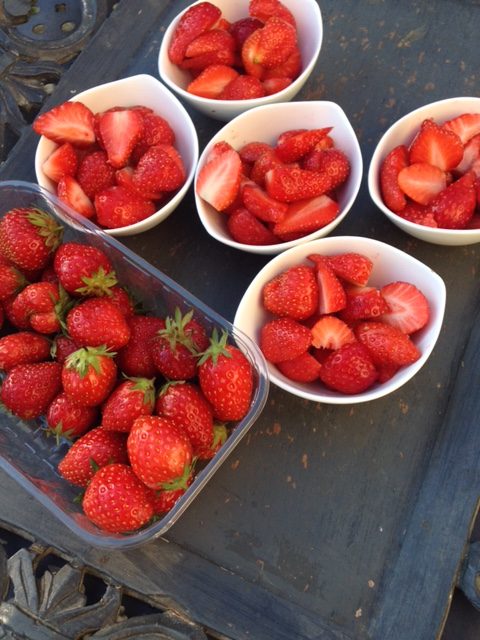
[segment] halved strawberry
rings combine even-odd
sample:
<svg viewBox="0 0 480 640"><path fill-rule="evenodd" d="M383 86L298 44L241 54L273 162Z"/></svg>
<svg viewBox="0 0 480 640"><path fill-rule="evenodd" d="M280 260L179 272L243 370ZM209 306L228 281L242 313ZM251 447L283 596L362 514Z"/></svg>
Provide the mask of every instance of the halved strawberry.
<svg viewBox="0 0 480 640"><path fill-rule="evenodd" d="M248 17L240 19L232 23L229 30L235 40L238 50L241 50L243 44L248 37L256 30L263 27L265 22L249 15Z"/></svg>
<svg viewBox="0 0 480 640"><path fill-rule="evenodd" d="M265 186L265 177L268 172L271 169L277 166L283 166L283 162L278 157L274 149L266 149L254 162L253 166L250 172L250 178L260 186Z"/></svg>
<svg viewBox="0 0 480 640"><path fill-rule="evenodd" d="M201 97L212 99L217 99L228 84L239 75L237 71L228 65L220 64L214 64L207 67L193 80L188 84L187 89L188 92Z"/></svg>
<svg viewBox="0 0 480 640"><path fill-rule="evenodd" d="M407 220L414 223L432 227L439 227L430 209L427 205L422 205L413 201L408 201L405 207L399 212L397 212L398 215Z"/></svg>
<svg viewBox="0 0 480 640"><path fill-rule="evenodd" d="M234 240L243 244L258 245L278 244L279 240L258 218L245 208L239 207L228 216L227 223L228 230Z"/></svg>
<svg viewBox="0 0 480 640"><path fill-rule="evenodd" d="M288 317L276 318L264 324L261 330L260 335L259 345L266 358L269 362L275 363L295 358L306 352L311 345L311 341L312 337L311 332L307 327L299 322Z"/></svg>
<svg viewBox="0 0 480 640"><path fill-rule="evenodd" d="M339 204L327 195L321 195L316 197L298 201L289 205L287 213L281 221L274 225L273 232L281 238L294 234L299 234L306 235L323 227L333 221L337 216L339 212Z"/></svg>
<svg viewBox="0 0 480 640"><path fill-rule="evenodd" d="M383 161L380 168L380 187L383 200L386 206L393 211L397 213L405 209L406 201L405 195L399 186L398 180L398 176L401 170L408 166L409 162L408 153L408 148L404 145L399 145L390 152Z"/></svg>
<svg viewBox="0 0 480 640"><path fill-rule="evenodd" d="M293 162L300 159L313 149L320 140L331 131L332 127L325 127L314 129L300 131L291 135L291 132L286 132L288 135L280 135L277 141L276 152L279 158L284 162Z"/></svg>
<svg viewBox="0 0 480 640"><path fill-rule="evenodd" d="M456 133L459 137L463 144L465 144L474 136L480 133L480 113L465 113L443 123L444 127Z"/></svg>
<svg viewBox="0 0 480 640"><path fill-rule="evenodd" d="M364 392L374 384L378 377L378 372L367 349L361 344L357 342L347 344L332 352L326 357L322 365L320 373L320 378L326 386L336 391L347 394L354 394Z"/></svg>
<svg viewBox="0 0 480 640"><path fill-rule="evenodd" d="M171 62L175 64L180 64L184 58L187 47L197 36L211 28L221 17L221 10L210 2L200 2L188 8L179 21L173 33L168 49L168 54Z"/></svg>
<svg viewBox="0 0 480 640"><path fill-rule="evenodd" d="M287 204L276 200L272 198L259 186L253 182L249 182L242 187L242 198L244 206L252 213L260 219L266 222L270 222L277 223L284 219L289 208Z"/></svg>
<svg viewBox="0 0 480 640"><path fill-rule="evenodd" d="M255 141L244 144L239 150L239 154L243 162L252 163L256 162L261 155L266 152L272 150L272 146L265 142Z"/></svg>
<svg viewBox="0 0 480 640"><path fill-rule="evenodd" d="M380 291L382 296L388 304L389 310L381 316L381 320L400 329L403 333L410 334L422 328L428 323L430 316L430 306L424 294L414 285L410 283L401 281L397 281L388 284L382 287Z"/></svg>
<svg viewBox="0 0 480 640"><path fill-rule="evenodd" d="M77 155L75 150L71 143L67 142L57 147L42 165L42 169L46 176L56 183L65 175L74 176L76 172L78 163Z"/></svg>
<svg viewBox="0 0 480 640"><path fill-rule="evenodd" d="M345 307L346 303L346 294L343 286L333 271L326 263L318 262L315 267L317 280L319 288L319 306L318 311L320 315L334 313L339 311Z"/></svg>
<svg viewBox="0 0 480 640"><path fill-rule="evenodd" d="M474 214L476 206L476 191L474 185L474 177L471 172L466 174L451 184L438 194L429 204L429 210L433 215L439 227L453 229L461 229L465 228Z"/></svg>
<svg viewBox="0 0 480 640"><path fill-rule="evenodd" d="M107 153L109 162L114 168L121 168L127 165L131 154L135 146L140 140L143 134L143 118L140 112L134 109L124 109L120 110L109 110L100 115L98 119L98 128L104 149Z"/></svg>
<svg viewBox="0 0 480 640"><path fill-rule="evenodd" d="M358 320L372 319L377 318L390 311L389 305L379 289L372 287L358 287L355 286L346 288L346 307L340 311L340 317L345 321L349 323L353 323Z"/></svg>
<svg viewBox="0 0 480 640"><path fill-rule="evenodd" d="M283 63L270 68L266 69L263 76L263 81L266 82L273 79L286 78L292 80L296 79L302 70L302 60L301 53L297 45L288 58Z"/></svg>
<svg viewBox="0 0 480 640"><path fill-rule="evenodd" d="M106 151L98 150L87 154L80 161L76 178L86 195L92 200L96 193L114 184L115 180L115 171L112 166L108 163Z"/></svg>
<svg viewBox="0 0 480 640"><path fill-rule="evenodd" d="M211 29L205 32L204 32L191 41L187 47L185 53L186 58L190 58L204 54L214 52L220 49L229 49L233 52L235 48L235 41L233 37L229 32L222 29Z"/></svg>
<svg viewBox="0 0 480 640"><path fill-rule="evenodd" d="M366 321L357 325L354 330L358 340L367 348L373 360L376 365L389 365L404 366L409 365L416 361L421 356L420 352L408 335L395 326L379 321Z"/></svg>
<svg viewBox="0 0 480 640"><path fill-rule="evenodd" d="M134 171L133 167L127 166L115 171L115 182L116 184L132 191L138 196L139 196L146 200L161 201L167 196L163 191L148 191L143 187L139 187L134 183L133 178Z"/></svg>
<svg viewBox="0 0 480 640"><path fill-rule="evenodd" d="M266 95L271 95L279 92L288 87L292 82L291 78L285 77L276 77L272 78L264 79L262 82Z"/></svg>
<svg viewBox="0 0 480 640"><path fill-rule="evenodd" d="M331 189L331 179L329 174L306 170L285 165L276 167L267 172L265 176L265 184L268 194L273 198L283 202L294 202L322 195Z"/></svg>
<svg viewBox="0 0 480 640"><path fill-rule="evenodd" d="M253 76L242 74L232 80L223 90L218 97L219 99L226 100L242 100L260 98L265 96L265 90L261 81Z"/></svg>
<svg viewBox="0 0 480 640"><path fill-rule="evenodd" d="M297 320L304 320L310 317L317 311L319 302L319 291L315 271L312 267L305 265L297 265L286 269L274 277L265 284L262 291L262 297L263 307L272 314L279 316L285 316Z"/></svg>
<svg viewBox="0 0 480 640"><path fill-rule="evenodd" d="M470 138L470 140L465 144L463 156L461 162L455 167L455 173L464 174L469 171L473 170L476 175L480 177L480 133Z"/></svg>
<svg viewBox="0 0 480 640"><path fill-rule="evenodd" d="M339 318L333 315L325 315L318 320L311 329L312 335L312 345L316 348L333 349L337 349L342 346L356 341L356 338L351 328L343 321Z"/></svg>
<svg viewBox="0 0 480 640"><path fill-rule="evenodd" d="M188 70L195 74L205 70L209 67L215 65L221 65L231 67L235 65L236 58L235 53L231 48L221 48L214 51L205 52L190 58L184 58L183 62L179 65L182 69Z"/></svg>
<svg viewBox="0 0 480 640"><path fill-rule="evenodd" d="M288 360L276 363L278 370L286 377L293 381L305 383L312 382L318 379L320 374L321 366L320 362L312 355L308 352L305 352L295 358Z"/></svg>
<svg viewBox="0 0 480 640"><path fill-rule="evenodd" d="M235 199L239 190L242 171L242 163L239 155L237 151L232 149L226 151L203 166L198 175L196 183L196 190L199 196L219 211L226 209Z"/></svg>
<svg viewBox="0 0 480 640"><path fill-rule="evenodd" d="M409 148L409 159L411 164L416 163L427 163L435 166L444 171L448 171L456 167L462 159L463 153L463 145L461 139L453 130L437 124L431 119L426 119L423 122L418 133Z"/></svg>
<svg viewBox="0 0 480 640"><path fill-rule="evenodd" d="M126 226L140 221L152 215L157 210L152 201L144 199L132 191L121 186L112 186L97 193L95 197L95 206L97 214L97 218L100 225L107 228L116 228Z"/></svg>
<svg viewBox="0 0 480 640"><path fill-rule="evenodd" d="M398 174L398 184L403 193L416 202L420 204L426 205L438 194L446 187L447 181L445 172L434 165L423 162L419 162L410 165L402 169Z"/></svg>
<svg viewBox="0 0 480 640"><path fill-rule="evenodd" d="M274 16L285 20L294 26L296 26L296 22L294 17L290 10L279 0L250 0L249 7L249 14L265 22L270 18Z"/></svg>
<svg viewBox="0 0 480 640"><path fill-rule="evenodd" d="M324 256L328 264L335 274L343 280L352 284L360 286L365 286L369 280L373 267L373 262L365 255L354 252L347 252L328 256Z"/></svg>
<svg viewBox="0 0 480 640"><path fill-rule="evenodd" d="M64 175L57 185L57 194L60 200L61 200L86 218L92 218L95 214L95 209L92 202L85 193L76 179L68 175Z"/></svg>
<svg viewBox="0 0 480 640"><path fill-rule="evenodd" d="M80 102L72 102L68 101L59 105L44 113L39 115L34 121L32 127L37 134L43 135L49 139L60 144L68 142L78 147L87 147L95 143L94 122L94 115L90 109Z"/></svg>
<svg viewBox="0 0 480 640"><path fill-rule="evenodd" d="M179 153L172 145L164 144L159 144L150 147L141 158L134 170L132 180L137 189L150 193L161 192L169 192L174 191L179 188L184 184L186 177L186 170L182 158Z"/></svg>
<svg viewBox="0 0 480 640"><path fill-rule="evenodd" d="M266 22L264 27L253 32L245 41L242 47L241 54L244 67L247 73L261 79L265 69L274 67L285 62L297 46L297 38L296 29L289 23L282 19L275 17L271 17Z"/></svg>

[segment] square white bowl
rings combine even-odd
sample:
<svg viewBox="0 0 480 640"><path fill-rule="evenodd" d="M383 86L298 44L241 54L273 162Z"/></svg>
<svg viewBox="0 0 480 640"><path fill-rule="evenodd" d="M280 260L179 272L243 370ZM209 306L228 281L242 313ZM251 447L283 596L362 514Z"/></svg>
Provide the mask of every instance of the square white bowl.
<svg viewBox="0 0 480 640"><path fill-rule="evenodd" d="M74 96L71 100L83 103L95 113L100 112L116 106L129 107L140 105L150 108L157 114L165 118L173 129L176 138L175 145L183 160L187 176L184 184L164 205L149 217L134 224L114 229L102 229L110 236L129 236L147 231L167 218L184 198L193 179L199 153L197 133L190 116L180 102L158 79L146 74L139 74L93 87ZM56 190L55 183L46 176L42 169L43 163L59 145L41 135L35 154L35 169L37 181L40 186L55 194Z"/></svg>
<svg viewBox="0 0 480 640"><path fill-rule="evenodd" d="M431 316L427 326L412 335L412 340L421 353L420 358L411 365L403 367L387 382L375 384L363 393L347 395L329 389L320 382L304 383L295 382L282 375L275 365L268 362L269 380L282 389L304 399L330 404L353 404L377 399L394 391L411 379L427 361L439 336L444 316L446 299L446 289L443 279L429 267L410 255L390 245L369 238L352 236L339 236L321 239L297 246L271 259L260 271L250 284L240 302L234 320L234 325L258 344L262 326L273 317L262 305L262 291L265 284L273 278L288 268L300 264L311 264L306 257L311 254L332 255L347 252L356 252L367 256L373 263L373 270L368 284L378 287L400 280L414 284L427 298L430 308Z"/></svg>
<svg viewBox="0 0 480 640"><path fill-rule="evenodd" d="M200 97L189 93L186 89L192 78L191 74L171 62L168 56L168 48L174 31L182 15L187 11L189 7L176 16L167 29L163 37L159 53L158 66L161 79L186 102L203 113L215 119L227 121L235 117L241 113L256 106L289 101L301 90L311 73L318 59L323 39L323 25L321 12L317 0L282 0L283 4L290 10L296 20L299 46L302 58L302 72L288 87L274 94L260 98L245 100L214 100ZM232 23L248 16L249 0L212 0L211 3L221 9L223 16Z"/></svg>

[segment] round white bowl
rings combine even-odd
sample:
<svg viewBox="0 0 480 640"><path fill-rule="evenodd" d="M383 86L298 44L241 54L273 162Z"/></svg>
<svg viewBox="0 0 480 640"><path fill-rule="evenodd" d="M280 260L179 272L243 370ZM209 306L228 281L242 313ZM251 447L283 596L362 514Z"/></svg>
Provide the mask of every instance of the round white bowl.
<svg viewBox="0 0 480 640"><path fill-rule="evenodd" d="M372 156L368 173L368 186L371 198L378 208L397 226L405 232L424 241L440 245L462 246L480 242L480 229L446 229L429 227L408 221L390 210L384 203L381 194L379 176L382 163L385 158L392 149L401 144L409 145L413 140L423 120L433 118L438 124L465 113L480 113L480 98L474 97L455 97L434 102L423 106L405 115L391 126L384 134L378 143Z"/></svg>
<svg viewBox="0 0 480 640"><path fill-rule="evenodd" d="M110 236L129 236L147 231L167 218L180 203L186 194L193 179L198 158L199 150L197 133L190 116L180 102L158 79L146 74L140 74L93 87L72 97L71 100L82 102L95 113L117 106L128 107L138 105L149 107L169 122L176 136L175 146L183 159L187 176L184 184L162 207L149 217L134 224L114 229L102 229ZM44 136L41 136L35 153L35 171L38 184L54 194L56 191L55 183L46 176L42 169L43 163L58 145Z"/></svg>
<svg viewBox="0 0 480 640"><path fill-rule="evenodd" d="M323 23L320 9L316 0L282 0L283 4L290 10L296 19L299 46L302 58L302 72L288 87L274 94L257 99L241 100L213 100L193 95L185 90L192 78L191 74L170 62L168 55L169 44L173 33L182 15L187 11L188 7L173 20L165 32L160 48L158 62L159 73L162 80L185 101L203 113L213 118L226 121L253 107L280 102L285 102L290 100L301 90L311 73L319 56L323 37ZM210 0L215 5L221 10L224 17L231 22L247 17L249 0Z"/></svg>
<svg viewBox="0 0 480 640"><path fill-rule="evenodd" d="M351 166L351 172L346 182L337 190L340 212L334 220L320 229L301 238L295 240L269 245L251 245L237 242L230 236L226 224L227 216L217 211L195 193L196 206L201 221L208 233L217 240L237 249L259 254L272 254L279 253L297 245L328 235L344 219L354 202L361 184L363 165L361 152L357 137L345 113L336 103L325 101L310 101L273 104L255 108L238 116L219 130L206 146L200 157L194 182L195 188L198 174L205 163L212 148L218 142L224 140L238 150L247 142L258 141L274 144L281 133L287 130L306 126L310 128L333 127L330 134L335 142L335 146L348 156Z"/></svg>
<svg viewBox="0 0 480 640"><path fill-rule="evenodd" d="M268 363L269 379L282 389L304 399L331 404L353 404L377 399L394 391L411 379L425 363L433 350L441 329L445 310L446 294L445 284L441 277L426 265L404 252L390 245L369 238L349 236L339 236L316 240L293 248L275 257L261 269L246 291L240 302L233 323L258 344L262 326L273 317L262 305L262 291L265 284L278 274L292 266L300 264L311 264L307 259L308 255L315 253L330 255L351 251L363 254L372 260L374 265L368 284L379 287L394 281L401 280L410 282L423 292L430 305L431 317L427 326L411 336L422 355L415 363L400 369L388 382L375 384L363 393L348 395L330 390L320 382L308 383L300 383L287 379L273 364Z"/></svg>

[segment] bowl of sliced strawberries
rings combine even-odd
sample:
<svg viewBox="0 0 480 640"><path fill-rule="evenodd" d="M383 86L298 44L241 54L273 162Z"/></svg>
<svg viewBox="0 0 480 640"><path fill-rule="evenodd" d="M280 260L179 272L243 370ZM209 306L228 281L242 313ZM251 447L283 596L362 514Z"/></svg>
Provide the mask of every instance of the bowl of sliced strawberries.
<svg viewBox="0 0 480 640"><path fill-rule="evenodd" d="M422 262L390 245L365 237L339 236L315 240L290 249L270 260L257 275L247 289L237 309L234 324L258 344L268 363L270 380L280 388L304 399L331 404L353 404L377 399L394 391L413 378L430 356L440 333L445 310L446 292L442 278Z"/></svg>
<svg viewBox="0 0 480 640"><path fill-rule="evenodd" d="M381 138L372 156L368 176L368 185L371 197L380 210L397 226L407 233L424 241L441 245L461 246L480 242L480 97L455 97L425 105L404 116L390 127Z"/></svg>
<svg viewBox="0 0 480 640"><path fill-rule="evenodd" d="M109 235L124 236L144 232L166 219L182 201L192 181L198 157L198 139L192 120L177 98L154 77L142 74L99 85L87 90L41 114L34 120L33 127L40 137L35 156L35 169L38 184L56 195L61 201L98 225Z"/></svg>
<svg viewBox="0 0 480 640"><path fill-rule="evenodd" d="M185 101L198 110L215 119L228 120L255 106L291 100L301 89L312 72L319 56L323 34L323 27L320 9L316 0L235 0L214 0L197 2L189 6L173 20L164 35L159 52L159 74L163 81Z"/></svg>
<svg viewBox="0 0 480 640"><path fill-rule="evenodd" d="M347 215L358 193L362 176L362 156L356 135L345 113L337 104L327 101L312 101L273 104L254 108L238 116L223 127L208 143L200 157L194 182L197 211L205 228L211 236L228 245L249 252L263 254L275 254L294 246L329 234ZM309 128L303 128L306 122Z"/></svg>

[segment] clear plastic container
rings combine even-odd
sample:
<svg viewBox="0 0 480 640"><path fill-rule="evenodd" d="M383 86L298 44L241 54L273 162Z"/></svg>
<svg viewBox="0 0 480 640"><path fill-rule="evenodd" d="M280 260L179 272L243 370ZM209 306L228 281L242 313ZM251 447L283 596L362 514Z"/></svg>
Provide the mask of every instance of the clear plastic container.
<svg viewBox="0 0 480 640"><path fill-rule="evenodd" d="M165 533L176 521L235 447L255 421L265 405L269 386L266 363L257 346L246 336L226 320L172 280L93 224L63 206L57 198L36 185L19 181L0 182L0 217L12 208L34 206L50 212L64 225L64 241L75 241L101 248L110 257L120 282L131 290L134 296L143 303L143 308L150 313L162 316L171 315L178 306L183 312L194 309L194 316L210 330L214 327L227 330L235 343L252 363L255 374L255 384L250 408L245 418L235 425L225 443L205 467L200 470L186 492L165 516L143 529L133 533L116 535L102 531L90 522L82 512L81 506L74 501L80 490L66 481L57 472L58 463L68 449L68 442L56 444L55 439L46 437L41 419L27 422L4 413L0 417L0 466L65 525L89 544L116 549L125 549L148 542Z"/></svg>

